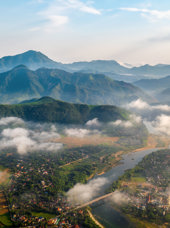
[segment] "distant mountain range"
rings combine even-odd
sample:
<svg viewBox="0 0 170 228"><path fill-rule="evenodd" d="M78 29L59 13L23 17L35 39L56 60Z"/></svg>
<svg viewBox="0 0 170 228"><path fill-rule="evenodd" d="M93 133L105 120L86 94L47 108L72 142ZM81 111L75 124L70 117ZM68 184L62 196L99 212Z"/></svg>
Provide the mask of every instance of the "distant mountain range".
<svg viewBox="0 0 170 228"><path fill-rule="evenodd" d="M70 64L63 64L59 62L56 62L50 59L46 56L40 52L32 51L32 50L24 53L13 56L7 56L0 59L0 72L4 72L10 70L15 67L22 64L25 65L32 70L35 70L42 67L55 69L55 68L64 70L70 72L75 72L79 71L83 73L102 73L114 79L132 82L139 79L146 78L158 78L170 75L170 65L160 64L154 66L146 65L138 67L133 67L131 68L123 66L117 62L113 60L97 60L89 62L77 62Z"/></svg>
<svg viewBox="0 0 170 228"><path fill-rule="evenodd" d="M50 96L54 98L69 102L79 103L94 104L103 104L120 105L136 99L140 98L147 101L151 101L151 98L142 91L142 90L131 84L120 81L113 80L101 74L86 74L78 72L76 73L70 73L62 70L41 68L37 70L33 71L29 69L24 65L20 65L9 71L0 74L0 103L13 103L20 102L23 100L34 98L39 98L43 96Z"/></svg>
<svg viewBox="0 0 170 228"><path fill-rule="evenodd" d="M63 124L83 124L92 119L97 118L101 122L107 122L119 120L128 120L129 116L129 112L124 109L113 106L108 105L100 106L92 106L81 104L74 104L68 103L53 99L49 97L44 97L39 99L35 99L31 101L24 102L23 104L11 105L0 105L0 118L13 116L21 118L28 121L47 122L51 122Z"/></svg>
<svg viewBox="0 0 170 228"><path fill-rule="evenodd" d="M135 83L132 83L142 89L148 93L153 94L156 98L156 99L162 103L165 103L170 104L170 76L165 77L160 79L148 79L136 81Z"/></svg>
<svg viewBox="0 0 170 228"><path fill-rule="evenodd" d="M160 79L145 79L134 82L133 84L137 86L146 91L160 91L165 89L170 88L170 76L165 77Z"/></svg>

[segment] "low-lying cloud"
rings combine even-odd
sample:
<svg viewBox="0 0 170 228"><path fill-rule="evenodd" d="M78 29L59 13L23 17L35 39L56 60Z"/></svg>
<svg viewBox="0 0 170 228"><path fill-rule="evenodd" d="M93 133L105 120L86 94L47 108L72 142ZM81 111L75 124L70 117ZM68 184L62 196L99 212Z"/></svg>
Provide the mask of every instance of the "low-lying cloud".
<svg viewBox="0 0 170 228"><path fill-rule="evenodd" d="M124 120L117 120L113 122L108 123L111 125L114 126L118 127L116 126L119 126L125 128L131 128L135 126L136 124L140 124L142 122L142 118L141 117L134 114L132 114L131 116L130 114L130 119L126 121Z"/></svg>
<svg viewBox="0 0 170 228"><path fill-rule="evenodd" d="M6 125L13 124L17 125L20 124L24 124L24 121L22 119L15 117L7 117L5 118L1 118L0 121L0 126L5 126Z"/></svg>
<svg viewBox="0 0 170 228"><path fill-rule="evenodd" d="M150 105L146 102L140 99L133 101L126 106L128 108L133 110L134 109L139 110L143 111L141 110L148 111L159 110L161 111L170 112L170 106L166 105Z"/></svg>
<svg viewBox="0 0 170 228"><path fill-rule="evenodd" d="M99 134L99 131L97 130L92 130L80 128L67 128L69 129L65 129L65 135L72 137L82 138L85 137L96 134Z"/></svg>
<svg viewBox="0 0 170 228"><path fill-rule="evenodd" d="M155 120L150 123L150 124L152 128L155 132L155 133L162 134L170 136L170 116L168 116L163 114L159 116L155 119Z"/></svg>
<svg viewBox="0 0 170 228"><path fill-rule="evenodd" d="M101 124L98 119L99 118L94 118L94 119L87 121L86 126L92 127L90 126L94 127L98 127L102 125Z"/></svg>
<svg viewBox="0 0 170 228"><path fill-rule="evenodd" d="M126 104L126 108L131 109L129 110L133 111L142 117L144 123L150 132L156 134L170 135L170 106L166 105L160 105L162 104L156 105L151 105L140 99L133 101L127 105Z"/></svg>
<svg viewBox="0 0 170 228"><path fill-rule="evenodd" d="M114 126L121 126L122 127L129 128L133 127L133 126L132 122L128 121L117 120L117 121L110 123Z"/></svg>
<svg viewBox="0 0 170 228"><path fill-rule="evenodd" d="M96 197L97 197L101 189L104 185L108 183L108 180L105 178L98 178L90 181L86 184L77 183L79 184L77 184L71 189L67 192L67 196L69 201L72 205L79 205L90 201Z"/></svg>
<svg viewBox="0 0 170 228"><path fill-rule="evenodd" d="M120 206L125 205L123 204L128 204L128 203L130 200L129 196L126 194L117 190L114 192L113 193L109 198L109 200Z"/></svg>
<svg viewBox="0 0 170 228"><path fill-rule="evenodd" d="M1 151L2 149L15 148L19 154L24 154L31 151L57 151L62 148L62 144L53 142L50 142L51 139L60 137L55 126L50 124L38 124L29 122L25 122L21 119L14 117L7 117L9 118L4 118L0 119L1 130L0 135L0 147Z"/></svg>

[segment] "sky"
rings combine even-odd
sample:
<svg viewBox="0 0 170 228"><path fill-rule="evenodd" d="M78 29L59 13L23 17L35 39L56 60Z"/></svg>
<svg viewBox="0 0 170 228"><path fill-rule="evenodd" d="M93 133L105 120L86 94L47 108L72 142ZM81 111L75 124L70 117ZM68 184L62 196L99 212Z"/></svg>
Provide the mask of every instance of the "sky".
<svg viewBox="0 0 170 228"><path fill-rule="evenodd" d="M0 57L9 55L13 55L24 52L28 50L34 50L42 52L50 58L58 62L69 63L76 61L89 61L99 59L113 60L134 65L149 64L156 64L161 63L170 64L170 0L159 0L0 0Z"/></svg>

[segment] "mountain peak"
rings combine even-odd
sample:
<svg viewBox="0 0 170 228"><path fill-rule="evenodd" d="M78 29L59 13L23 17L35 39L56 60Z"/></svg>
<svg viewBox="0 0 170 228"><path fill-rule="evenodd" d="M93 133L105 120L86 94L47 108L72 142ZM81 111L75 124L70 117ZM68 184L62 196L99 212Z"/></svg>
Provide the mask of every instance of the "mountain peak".
<svg viewBox="0 0 170 228"><path fill-rule="evenodd" d="M32 70L35 70L42 67L51 68L61 68L62 64L60 63L55 62L42 53L38 51L30 50L27 51L23 53L12 56L7 56L0 59L0 72L3 72L8 71L14 68L19 65L24 65Z"/></svg>
<svg viewBox="0 0 170 228"><path fill-rule="evenodd" d="M33 50L29 50L21 54L18 55L29 56L36 57L37 56L42 58L42 57L47 59L50 60L47 56L42 53L43 52Z"/></svg>

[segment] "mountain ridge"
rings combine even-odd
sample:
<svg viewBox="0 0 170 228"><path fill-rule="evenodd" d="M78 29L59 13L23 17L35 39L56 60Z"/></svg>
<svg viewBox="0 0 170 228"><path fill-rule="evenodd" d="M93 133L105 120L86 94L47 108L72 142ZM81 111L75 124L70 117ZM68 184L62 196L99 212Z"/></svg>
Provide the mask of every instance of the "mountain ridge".
<svg viewBox="0 0 170 228"><path fill-rule="evenodd" d="M86 74L78 72L72 73L57 69L53 69L41 68L37 70L33 71L22 65L21 65L9 71L0 74L0 103L17 103L26 100L31 99L36 97L39 98L43 96L50 96L54 98L69 102L77 103L96 104L104 104L119 105L124 103L130 101L140 98L146 100L150 100L151 98L138 88L131 84L126 82L113 80L106 76L102 74Z"/></svg>
<svg viewBox="0 0 170 228"><path fill-rule="evenodd" d="M138 79L135 77L144 78L149 77L154 78L158 78L170 75L170 65L166 64L158 64L153 66L148 64L142 66L136 67L132 67L130 68L123 65L114 60L99 60L87 61L75 62L67 64L64 64L60 62L56 62L51 59L42 53L37 51L30 50L23 53L12 56L6 56L0 59L0 72L4 72L10 70L16 66L22 64L26 65L29 68L33 70L44 67L49 68L56 68L64 70L71 72L75 72L78 71L86 73L102 73L106 74L112 78L119 79L119 75L124 80L134 81ZM127 76L133 76L131 78Z"/></svg>
<svg viewBox="0 0 170 228"><path fill-rule="evenodd" d="M108 105L94 105L92 106L84 104L76 104L65 102L48 97L44 97L34 100L33 102L29 101L25 103L21 104L5 105L0 104L0 118L5 117L10 117L12 116L21 118L27 121L46 122L53 122L63 124L83 124L92 119L96 118L102 122L106 122L115 121L119 119L124 120L128 120L130 112L125 110L125 109L114 106Z"/></svg>

